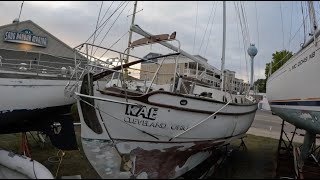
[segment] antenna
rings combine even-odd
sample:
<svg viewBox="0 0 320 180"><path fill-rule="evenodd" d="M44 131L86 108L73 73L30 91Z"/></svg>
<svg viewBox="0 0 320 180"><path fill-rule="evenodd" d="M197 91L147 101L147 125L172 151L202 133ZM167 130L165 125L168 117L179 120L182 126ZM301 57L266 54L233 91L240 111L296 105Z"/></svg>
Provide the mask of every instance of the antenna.
<svg viewBox="0 0 320 180"><path fill-rule="evenodd" d="M18 23L20 21L20 17L22 10L24 2L24 0L21 5L20 12L19 11Z"/></svg>

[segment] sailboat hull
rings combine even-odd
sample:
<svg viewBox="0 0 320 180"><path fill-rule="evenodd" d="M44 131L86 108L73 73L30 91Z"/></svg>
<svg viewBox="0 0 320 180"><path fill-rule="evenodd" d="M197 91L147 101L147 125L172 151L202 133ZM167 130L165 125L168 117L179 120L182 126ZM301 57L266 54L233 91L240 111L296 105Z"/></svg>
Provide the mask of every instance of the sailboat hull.
<svg viewBox="0 0 320 180"><path fill-rule="evenodd" d="M216 148L230 141L232 139L224 139L199 142L183 142L179 143L175 142L171 143L167 142L148 142L124 140L118 140L114 141L91 139L82 138L82 146L88 160L98 173L103 179L119 179L117 178L125 179L129 178L146 179L171 179L179 177L195 167L213 155Z"/></svg>
<svg viewBox="0 0 320 180"><path fill-rule="evenodd" d="M268 100L272 110L283 119L301 129L304 129L313 133L320 133L320 98L319 94L320 78L319 74L320 62L319 45L315 46L314 42L310 42L305 48L303 48L297 53L286 63L279 69L269 77L266 88Z"/></svg>
<svg viewBox="0 0 320 180"><path fill-rule="evenodd" d="M54 145L61 149L71 150L72 149L77 149L76 141L73 126L73 120L70 113L72 104L75 103L74 98L64 96L64 89L69 80L55 78L36 76L17 74L10 74L2 73L0 77L7 76L10 78L0 78L0 103L1 101L0 110L0 134L14 133L32 131L41 131L49 135ZM59 133L55 133L52 125L56 122L61 124L64 130ZM60 138L64 136L66 138Z"/></svg>
<svg viewBox="0 0 320 180"><path fill-rule="evenodd" d="M80 101L77 102L81 123L81 134L84 152L92 165L102 178L175 178L190 170L208 158L212 153L214 149L228 142L233 138L240 137L246 133L253 121L257 107L257 103L251 104L230 104L224 108L225 103L212 100L208 98L202 98L162 91L157 91L139 96L129 96L127 100L121 93L94 90L94 95L95 99L83 97L79 97Z"/></svg>

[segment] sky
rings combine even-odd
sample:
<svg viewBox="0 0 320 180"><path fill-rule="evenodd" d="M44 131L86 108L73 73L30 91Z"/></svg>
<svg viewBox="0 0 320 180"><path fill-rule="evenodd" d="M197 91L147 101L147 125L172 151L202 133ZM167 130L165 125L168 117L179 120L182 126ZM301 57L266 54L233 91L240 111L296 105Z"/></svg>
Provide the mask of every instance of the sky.
<svg viewBox="0 0 320 180"><path fill-rule="evenodd" d="M310 22L306 14L306 4L299 1L242 1L243 12L245 12L245 24L242 20L242 26L246 26L248 36L242 37L241 25L236 7L240 7L239 1L226 1L226 49L225 68L236 72L236 77L248 81L250 73L250 58L243 42L251 42L257 47L258 53L254 60L254 79L265 78L265 64L271 61L272 53L285 49L294 52L298 51L305 38L311 38L304 35L310 32ZM92 35L95 30L98 18L101 23L111 16L108 22L96 32L101 32L96 39L95 44L109 47L122 37L112 48L123 52L128 44L128 33L132 18L134 1L98 1L24 1L19 21L31 20L70 46L74 47L84 42ZM181 43L181 49L191 54L199 54L208 59L208 63L220 69L222 52L222 1L138 1L135 23L151 34L170 34L176 30L176 37ZM0 1L0 25L9 24L19 16L22 1ZM164 53L173 52L160 45L150 45L142 47L137 47L129 53L142 57L150 52ZM318 2L313 2L318 20L320 6ZM305 26L303 26L302 6L304 7L305 21ZM134 33L133 41L142 37ZM116 13L115 9L123 4ZM177 43L172 42L175 46Z"/></svg>

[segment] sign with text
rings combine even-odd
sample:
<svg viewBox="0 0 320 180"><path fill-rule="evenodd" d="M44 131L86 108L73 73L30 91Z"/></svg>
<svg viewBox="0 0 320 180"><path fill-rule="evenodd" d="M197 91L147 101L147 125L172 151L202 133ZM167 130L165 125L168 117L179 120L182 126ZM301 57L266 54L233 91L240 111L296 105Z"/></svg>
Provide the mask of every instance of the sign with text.
<svg viewBox="0 0 320 180"><path fill-rule="evenodd" d="M32 31L28 29L26 29L19 32L7 31L4 36L4 41L18 43L28 44L41 47L47 47L47 39L46 37L42 37L40 36L34 35Z"/></svg>

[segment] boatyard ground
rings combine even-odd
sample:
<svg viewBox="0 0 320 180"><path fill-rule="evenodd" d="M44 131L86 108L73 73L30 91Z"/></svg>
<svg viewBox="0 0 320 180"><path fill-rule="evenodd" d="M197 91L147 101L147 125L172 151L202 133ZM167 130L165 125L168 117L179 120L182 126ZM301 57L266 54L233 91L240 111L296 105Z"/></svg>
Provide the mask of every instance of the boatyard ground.
<svg viewBox="0 0 320 180"><path fill-rule="evenodd" d="M244 140L247 149L239 148L242 140L237 140L231 143L228 149L228 155L216 169L214 173L210 178L222 178L235 179L272 178L273 176L276 160L276 156L280 134L281 123L281 119L267 111L262 111L258 110L256 115L255 120L252 126L249 130ZM33 136L28 133L29 145L32 158L38 161L48 168L52 173L52 174L58 178L65 176L81 175L81 179L88 178L93 178L98 179L100 178L88 161L82 150L80 139L80 127L75 127L78 142L79 150L73 151L65 151L62 161L59 158L63 153L49 143L41 143L38 139L35 132L32 132ZM0 135L0 148L13 151L19 153L20 149L21 133L16 134Z"/></svg>

